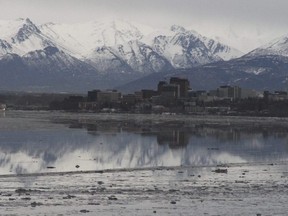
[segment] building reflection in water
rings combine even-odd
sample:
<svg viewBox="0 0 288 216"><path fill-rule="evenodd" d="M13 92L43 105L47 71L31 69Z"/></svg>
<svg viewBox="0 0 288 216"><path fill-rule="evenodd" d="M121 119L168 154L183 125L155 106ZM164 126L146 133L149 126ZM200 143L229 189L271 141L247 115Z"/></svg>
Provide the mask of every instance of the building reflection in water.
<svg viewBox="0 0 288 216"><path fill-rule="evenodd" d="M176 148L181 148L187 146L189 142L190 136L188 132L186 131L174 130L170 129L172 130L167 130L159 131L157 134L157 141L159 145L168 145L171 149Z"/></svg>
<svg viewBox="0 0 288 216"><path fill-rule="evenodd" d="M20 122L12 121L13 129L0 131L0 173L12 172L18 173L47 171L46 166L56 166L55 171L64 171L77 170L74 165L79 164L82 170L114 168L126 168L160 166L199 165L208 165L224 163L255 161L283 160L288 160L288 146L287 141L288 129L283 127L279 128L247 127L214 126L194 125L188 127L181 125L161 125L149 124L143 125L132 122L103 122L90 123L78 121L72 121L59 125L52 123L39 125L34 122L30 123L31 130L27 130L27 125L25 121L25 128L19 128L19 124L24 121L20 118ZM42 126L40 131L32 128Z"/></svg>

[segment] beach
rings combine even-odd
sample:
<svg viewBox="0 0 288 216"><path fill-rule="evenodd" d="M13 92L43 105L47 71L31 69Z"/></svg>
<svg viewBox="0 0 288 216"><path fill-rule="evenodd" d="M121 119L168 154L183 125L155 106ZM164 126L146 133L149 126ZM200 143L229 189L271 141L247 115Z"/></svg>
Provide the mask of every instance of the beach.
<svg viewBox="0 0 288 216"><path fill-rule="evenodd" d="M284 162L279 164L232 164L213 167L162 167L154 168L110 170L81 172L49 173L22 175L8 175L0 177L0 199L1 215L101 215L215 215L287 215L288 209L286 203L288 199L288 164Z"/></svg>

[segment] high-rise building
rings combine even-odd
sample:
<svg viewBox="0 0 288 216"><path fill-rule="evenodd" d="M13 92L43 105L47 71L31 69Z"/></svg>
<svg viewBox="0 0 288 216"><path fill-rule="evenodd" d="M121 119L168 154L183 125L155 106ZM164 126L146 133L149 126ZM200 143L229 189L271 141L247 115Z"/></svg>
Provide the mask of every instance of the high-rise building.
<svg viewBox="0 0 288 216"><path fill-rule="evenodd" d="M170 80L170 84L175 85L179 85L179 96L180 98L184 98L188 97L188 92L190 85L189 81L188 80L188 79L181 78L175 77L171 77Z"/></svg>

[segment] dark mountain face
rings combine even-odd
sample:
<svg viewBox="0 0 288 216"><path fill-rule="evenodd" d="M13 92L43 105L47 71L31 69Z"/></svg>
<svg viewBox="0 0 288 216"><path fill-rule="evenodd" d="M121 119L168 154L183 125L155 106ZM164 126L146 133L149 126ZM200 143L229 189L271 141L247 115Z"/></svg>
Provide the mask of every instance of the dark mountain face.
<svg viewBox="0 0 288 216"><path fill-rule="evenodd" d="M124 91L129 92L143 88L147 86L156 88L157 84L160 80L164 80L171 76L177 76L189 79L191 88L198 90L204 90L215 89L222 85L235 85L246 88L261 90L288 90L288 57L278 56L258 56L256 57L244 57L224 62L220 62L209 64L195 68L183 70L175 70L168 72L170 73L153 74L120 87L118 88Z"/></svg>
<svg viewBox="0 0 288 216"><path fill-rule="evenodd" d="M7 54L0 59L0 90L32 91L39 92L85 92L92 89L103 89L108 88L116 84L120 85L138 78L135 74L131 73L132 74L126 73L124 74L113 72L106 74L102 74L89 64L69 55L55 47L47 47L43 50L38 50L28 53L22 57L15 54Z"/></svg>
<svg viewBox="0 0 288 216"><path fill-rule="evenodd" d="M15 54L9 54L3 57L0 61L0 73L1 77L0 82L0 90L7 90L11 89L20 91L22 90L51 92L52 91L80 91L82 92L94 87L93 81L97 81L97 71L91 66L60 51L56 48L48 47L46 49L28 53L25 56L21 57Z"/></svg>
<svg viewBox="0 0 288 216"><path fill-rule="evenodd" d="M0 48L4 50L12 50L12 47L11 46L7 41L3 40L0 39Z"/></svg>
<svg viewBox="0 0 288 216"><path fill-rule="evenodd" d="M248 58L241 58L236 60L232 60L227 62L219 63L212 64L197 68L198 69L188 71L180 72L183 76L187 76L191 82L193 88L198 89L208 89L215 88L221 85L236 85L242 87L253 89L264 90L275 90L286 89L288 73L287 74L288 66L288 58L276 56L264 56L266 57Z"/></svg>

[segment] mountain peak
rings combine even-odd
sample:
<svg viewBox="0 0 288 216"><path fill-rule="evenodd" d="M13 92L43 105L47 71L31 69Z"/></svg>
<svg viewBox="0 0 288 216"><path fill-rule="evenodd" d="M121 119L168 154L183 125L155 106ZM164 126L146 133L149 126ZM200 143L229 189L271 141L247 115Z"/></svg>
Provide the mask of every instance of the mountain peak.
<svg viewBox="0 0 288 216"><path fill-rule="evenodd" d="M34 23L30 20L31 19L27 17L25 18L21 17L19 18L18 18L14 21L19 22L28 23L32 24Z"/></svg>
<svg viewBox="0 0 288 216"><path fill-rule="evenodd" d="M171 31L176 32L184 32L187 30L183 27L178 25L172 25L170 29Z"/></svg>
<svg viewBox="0 0 288 216"><path fill-rule="evenodd" d="M275 55L288 57L288 36L286 35L283 36L272 41L271 42L256 49L247 54L246 56L250 57L268 55Z"/></svg>
<svg viewBox="0 0 288 216"><path fill-rule="evenodd" d="M29 36L33 34L34 33L40 33L40 31L36 25L28 18L27 19L26 17L25 22L21 28L20 28L15 36L12 40L13 40L13 43L16 43L16 41L21 42L22 42L29 38Z"/></svg>
<svg viewBox="0 0 288 216"><path fill-rule="evenodd" d="M27 24L31 24L34 25L34 23L28 18L26 18L25 21Z"/></svg>

